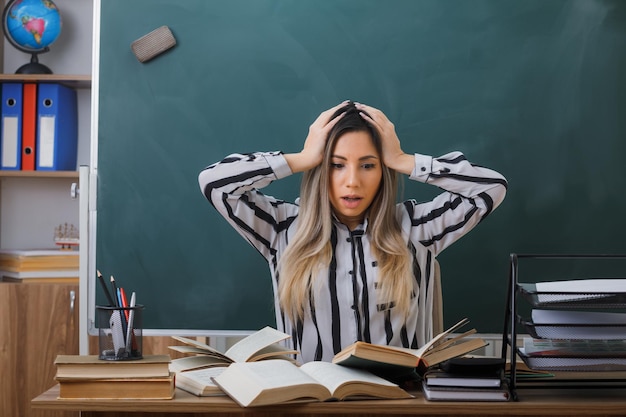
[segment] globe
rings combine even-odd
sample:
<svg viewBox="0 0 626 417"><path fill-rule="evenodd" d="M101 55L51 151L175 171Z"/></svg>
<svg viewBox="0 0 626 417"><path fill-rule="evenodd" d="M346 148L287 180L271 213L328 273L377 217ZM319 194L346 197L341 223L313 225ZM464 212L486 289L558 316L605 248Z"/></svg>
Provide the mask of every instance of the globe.
<svg viewBox="0 0 626 417"><path fill-rule="evenodd" d="M39 63L37 54L49 51L49 47L57 40L61 32L62 22L58 8L52 0L9 0L3 12L3 28L5 35L11 44L19 50L31 54L31 61L18 69L15 73L53 73L50 69L44 65Z"/></svg>

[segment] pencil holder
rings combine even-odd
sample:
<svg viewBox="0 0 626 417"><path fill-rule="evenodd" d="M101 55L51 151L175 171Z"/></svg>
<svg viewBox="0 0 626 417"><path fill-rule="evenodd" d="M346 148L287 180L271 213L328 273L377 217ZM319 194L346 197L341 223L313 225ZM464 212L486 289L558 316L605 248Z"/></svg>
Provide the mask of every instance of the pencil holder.
<svg viewBox="0 0 626 417"><path fill-rule="evenodd" d="M120 307L96 306L96 323L99 330L99 359L104 360L118 361L127 360L136 360L142 358L142 321L143 305L137 305L132 307Z"/></svg>

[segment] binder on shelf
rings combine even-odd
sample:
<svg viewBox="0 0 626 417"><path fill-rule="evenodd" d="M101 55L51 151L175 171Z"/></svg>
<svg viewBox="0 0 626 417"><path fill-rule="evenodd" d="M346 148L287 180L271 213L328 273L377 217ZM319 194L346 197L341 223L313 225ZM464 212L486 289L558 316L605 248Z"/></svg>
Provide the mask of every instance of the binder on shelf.
<svg viewBox="0 0 626 417"><path fill-rule="evenodd" d="M35 170L35 151L36 137L37 115L37 83L23 83L23 90L22 136L21 157L21 169L25 171L31 171Z"/></svg>
<svg viewBox="0 0 626 417"><path fill-rule="evenodd" d="M76 170L78 133L77 118L77 99L75 90L57 83L40 83L38 91L37 112L36 170L54 171L59 170Z"/></svg>
<svg viewBox="0 0 626 417"><path fill-rule="evenodd" d="M21 143L22 135L22 114L23 98L22 83L2 83L2 104L1 109L2 113L1 139L0 137L1 147L0 152L1 156L0 169L9 170L21 170L21 159L22 147Z"/></svg>

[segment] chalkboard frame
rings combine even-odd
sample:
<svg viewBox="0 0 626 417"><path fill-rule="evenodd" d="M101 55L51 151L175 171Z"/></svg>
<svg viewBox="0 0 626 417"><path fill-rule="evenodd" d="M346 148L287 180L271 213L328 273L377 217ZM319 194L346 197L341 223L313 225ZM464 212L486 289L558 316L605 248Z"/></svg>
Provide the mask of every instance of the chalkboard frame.
<svg viewBox="0 0 626 417"><path fill-rule="evenodd" d="M511 252L555 253L625 252L620 229L623 223L616 215L626 204L617 191L624 188L626 176L620 162L624 145L620 139L626 128L626 124L619 120L619 110L626 107L626 80L620 74L626 71L626 59L612 53L626 46L623 28L626 21L626 6L611 0L576 1L490 0L471 2L456 0L399 0L383 3L404 6L417 4L410 14L415 20L417 45L424 48L432 44L448 45L448 49L434 49L414 63L407 57L394 61L395 67L379 78L374 71L383 69L380 63L360 72L340 86L337 81L300 78L298 72L284 72L285 68L267 66L266 70L276 69L278 76L254 81L264 81L280 105L270 106L245 108L262 112L270 130L279 128L269 116L289 114L286 131L298 139L284 151L296 151L308 125L320 111L347 97L383 108L396 124L401 138L418 137L420 146L405 149L438 155L457 148L465 152L471 161L502 171L511 185L505 202L484 224L440 255L446 325L467 314L480 332L499 332L498 314L503 316L508 256ZM94 72L94 94L100 110L109 90L99 82L132 66L134 82L142 84L164 64L174 65L177 70L194 60L183 54L191 43L176 23L171 27L180 44L148 64L133 63L130 42L162 24L169 24L168 17L148 15L133 25L123 25L127 42L118 44L120 60ZM231 251L257 256L202 199L199 189L186 201L198 207L194 214L201 225L208 221L227 240ZM101 265L97 256L99 233L95 225L102 214L92 211L89 271L90 311L99 297L95 279L95 268L102 269L105 275L118 273L113 265ZM92 207L103 204L101 164L97 157L108 151L102 147L101 127L109 115L105 113L96 118L96 137L92 143ZM256 148L242 146L250 127L233 125L228 152L280 149L287 142L259 140ZM237 329L176 326L146 328L147 333L226 334L254 331L255 324ZM349 31L343 35L357 47L349 51L347 61L361 59L373 49L382 54L383 48L371 38L357 42ZM360 2L357 9L351 0L337 0L334 4L357 19L384 2ZM406 90L419 92L425 100L418 100L406 111L407 93L394 84L394 77L408 77L411 70L420 76L407 79ZM222 109L236 109L249 102L244 90L219 98ZM427 198L432 191L407 182L403 193L408 197ZM279 197L292 198L297 194L297 175L283 188L278 187ZM151 0L151 9L172 12L178 2L173 0ZM288 98L310 80L313 93L307 100ZM321 37L320 44L308 43L309 53L318 53L336 38ZM262 0L254 13L280 9L278 1ZM397 21L385 21L390 32L402 32L401 16L396 14ZM394 56L397 39L391 34L387 53ZM146 316L165 308L147 303ZM224 152L202 159L207 164L228 154ZM231 113L227 111L212 118L228 122ZM100 34L106 33L107 22L100 22ZM336 29L341 22L328 19L327 23ZM324 61L323 71L332 71L332 64ZM317 0L324 11L332 3ZM157 98L167 99L173 91L167 90ZM231 28L232 42L238 42L237 32ZM184 122L195 124L192 111ZM293 31L297 23L281 21ZM120 14L130 6L120 1ZM255 267L261 269L264 264L256 258ZM128 276L121 275L119 280L128 284ZM198 5L197 1L185 1L183 5ZM196 180L189 175L184 179L190 184ZM588 46L583 52L577 50L582 43ZM381 12L375 16L381 19L389 16ZM127 110L149 111L128 106ZM365 22L356 29L365 31Z"/></svg>

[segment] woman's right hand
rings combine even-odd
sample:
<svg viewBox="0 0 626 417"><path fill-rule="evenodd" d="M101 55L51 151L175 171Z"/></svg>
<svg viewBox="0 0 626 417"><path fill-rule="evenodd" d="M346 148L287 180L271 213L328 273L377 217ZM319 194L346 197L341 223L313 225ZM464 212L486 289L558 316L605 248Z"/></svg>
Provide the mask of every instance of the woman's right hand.
<svg viewBox="0 0 626 417"><path fill-rule="evenodd" d="M321 113L314 122L310 125L308 135L302 149L299 153L286 154L285 158L293 172L301 172L309 170L315 167L321 163L324 156L324 152L329 133L336 123L340 120L344 113L332 119L333 114L342 107L346 105L349 101L347 100Z"/></svg>

